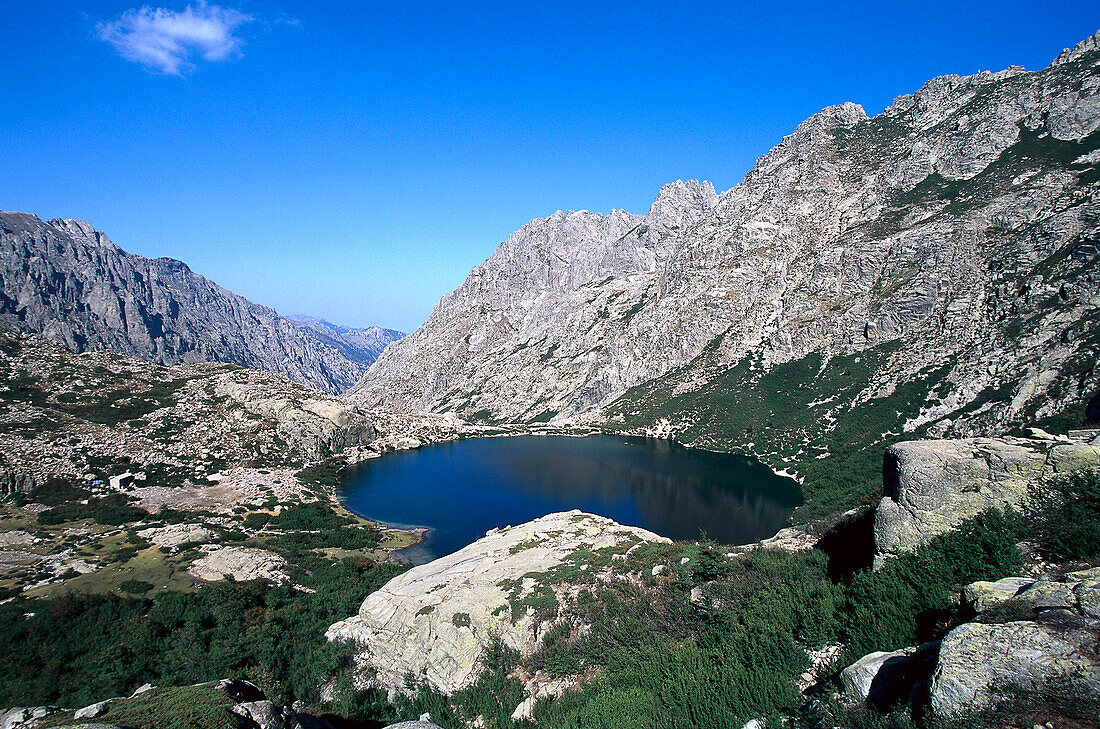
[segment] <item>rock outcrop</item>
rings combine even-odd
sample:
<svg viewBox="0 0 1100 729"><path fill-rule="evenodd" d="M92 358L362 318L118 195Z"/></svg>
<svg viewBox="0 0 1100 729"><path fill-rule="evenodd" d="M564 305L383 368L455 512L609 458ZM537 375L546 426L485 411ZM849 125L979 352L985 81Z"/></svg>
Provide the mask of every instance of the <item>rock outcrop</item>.
<svg viewBox="0 0 1100 729"><path fill-rule="evenodd" d="M888 711L896 706L911 703L919 692L927 689L927 682L936 664L939 643L929 643L918 647L908 647L896 651L871 653L845 668L840 675L841 691L846 701L854 703L864 703L880 711Z"/></svg>
<svg viewBox="0 0 1100 729"><path fill-rule="evenodd" d="M642 542L666 542L670 541L643 529L622 526L607 518L575 511L551 514L522 525L491 531L483 538L454 553L405 572L365 599L357 615L332 625L326 634L330 641L351 641L357 648L359 685L375 685L393 692L406 691L405 677L409 673L447 695L475 681L483 655L495 639L527 655L539 644L544 626L555 619L556 610L550 616L538 614L537 605L552 599L553 590L568 589L554 571L570 564L582 552L629 548Z"/></svg>
<svg viewBox="0 0 1100 729"><path fill-rule="evenodd" d="M825 437L844 423L871 441L868 452L906 432L957 437L1005 432L1012 426L1064 414L1074 417L1100 386L1095 354L1100 338L1100 247L1100 51L1092 38L1048 68L1031 73L1021 68L933 79L871 119L852 103L830 107L808 119L758 162L739 185L715 197L706 183L675 183L662 189L648 214L563 212L525 224L445 298L416 332L389 347L346 398L354 402L406 411L455 412L469 419L559 422L597 416L626 431L659 433L690 444L758 453L776 467L800 470L830 456ZM764 401L755 412L739 399L772 370L789 365L776 390L791 412ZM835 380L823 380L830 361L839 363Z"/></svg>
<svg viewBox="0 0 1100 729"><path fill-rule="evenodd" d="M1049 440L1009 438L974 438L959 440L908 441L896 444L886 450L884 470L884 495L875 513L874 532L877 562L888 556L911 550L989 508L1021 507L1026 503L1029 487L1045 477L1100 464L1100 444Z"/></svg>
<svg viewBox="0 0 1100 729"><path fill-rule="evenodd" d="M192 563L189 572L196 577L210 582L230 578L239 581L263 580L280 583L287 580L285 559L276 554L259 548L227 547L216 547Z"/></svg>
<svg viewBox="0 0 1100 729"><path fill-rule="evenodd" d="M276 372L325 392L338 394L355 383L389 342L400 337L400 333L382 329L348 330L317 320L301 322L280 316L272 309L251 302L192 272L184 263L166 258L150 259L125 252L87 222L72 220L43 221L27 213L0 212L0 325L20 331L38 333L77 352L106 350L168 365L219 361Z"/></svg>
<svg viewBox="0 0 1100 729"><path fill-rule="evenodd" d="M903 703L929 705L937 716L945 720L983 713L1021 701L1056 707L1060 701L1100 702L1100 567L1069 573L1060 582L1012 577L993 582L975 582L963 589L962 604L974 612L974 619L951 630L941 641L887 653L871 653L840 672L844 697L885 711Z"/></svg>

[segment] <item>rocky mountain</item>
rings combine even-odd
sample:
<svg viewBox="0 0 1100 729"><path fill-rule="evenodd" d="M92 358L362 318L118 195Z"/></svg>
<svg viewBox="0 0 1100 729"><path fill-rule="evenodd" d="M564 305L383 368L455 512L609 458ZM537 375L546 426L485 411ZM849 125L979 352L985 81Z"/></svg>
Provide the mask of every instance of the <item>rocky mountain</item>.
<svg viewBox="0 0 1100 729"><path fill-rule="evenodd" d="M507 239L485 263L474 268L463 285L443 299L425 324L394 347L348 395L353 402L376 403L402 411L452 411L472 419L545 421L593 408L611 394L662 373L671 361L688 357L690 345L670 336L660 346L684 349L679 355L669 351L653 358L644 356L646 324L632 321L654 303L663 271L674 257L680 234L697 224L719 201L711 184L694 181L666 184L644 217L617 210L605 215L583 211L558 212L549 218L533 220Z"/></svg>
<svg viewBox="0 0 1100 729"><path fill-rule="evenodd" d="M332 338L341 344L361 351L367 354L372 363L389 344L404 337L405 333L376 326L364 328L351 328L332 323L318 317L303 315L287 315L287 319L307 326L316 333L319 339Z"/></svg>
<svg viewBox="0 0 1100 729"><path fill-rule="evenodd" d="M38 333L77 352L107 350L169 365L216 361L280 373L328 393L341 393L357 381L389 341L399 334L388 330L342 330L314 322L299 322L281 316L272 309L251 302L192 272L184 263L168 258L151 259L125 252L87 222L71 220L43 221L27 213L0 212L0 324L21 331Z"/></svg>
<svg viewBox="0 0 1100 729"><path fill-rule="evenodd" d="M386 351L347 397L355 402L402 410L452 411L472 420L603 420L616 429L670 436L702 447L742 450L807 477L823 467L838 470L833 455L868 454L857 475L864 479L879 467L882 441L902 435L964 436L1003 432L1021 424L1076 425L1100 384L1095 355L1100 345L1100 55L1097 34L1036 73L1019 68L934 79L871 119L854 103L827 108L804 122L756 164L740 184L716 197L709 185L692 182L665 186L648 214L569 212L533 221L514 234L453 293L445 297L422 327Z"/></svg>

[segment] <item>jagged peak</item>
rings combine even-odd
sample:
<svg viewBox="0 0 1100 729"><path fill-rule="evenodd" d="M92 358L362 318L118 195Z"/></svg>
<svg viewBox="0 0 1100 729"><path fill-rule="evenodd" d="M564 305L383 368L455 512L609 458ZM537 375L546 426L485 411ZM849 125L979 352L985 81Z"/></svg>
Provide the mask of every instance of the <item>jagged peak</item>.
<svg viewBox="0 0 1100 729"><path fill-rule="evenodd" d="M1055 66L1062 65L1077 60L1089 52L1097 50L1100 46L1100 29L1097 32L1081 41L1075 47L1064 49L1058 57L1052 62L1051 66Z"/></svg>
<svg viewBox="0 0 1100 729"><path fill-rule="evenodd" d="M693 224L701 215L715 206L718 200L718 196L710 182L691 179L686 182L678 180L663 185L645 217L650 225L675 228Z"/></svg>
<svg viewBox="0 0 1100 729"><path fill-rule="evenodd" d="M717 195L712 184L708 181L700 181L694 178L685 182L680 179L663 185L650 209L650 214L654 213L661 205L670 203L679 206L687 204L697 207L711 207L717 200Z"/></svg>

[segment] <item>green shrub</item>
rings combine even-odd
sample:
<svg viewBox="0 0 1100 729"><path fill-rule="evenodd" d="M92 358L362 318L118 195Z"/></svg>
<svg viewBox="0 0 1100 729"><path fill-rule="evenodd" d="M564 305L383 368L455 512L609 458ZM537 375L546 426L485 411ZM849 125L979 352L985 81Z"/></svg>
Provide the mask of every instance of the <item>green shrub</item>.
<svg viewBox="0 0 1100 729"><path fill-rule="evenodd" d="M144 600L120 595L68 594L47 600L19 598L0 607L0 705L47 704L82 706L109 696L126 695L142 683L183 686L233 676L256 682L274 702L285 703L296 698L317 702L321 679L337 674L345 648L325 641L324 634L330 624L355 613L365 596L403 570L403 566L356 559L335 561L312 555L296 565L295 581L317 591L307 595L288 585L217 582L195 592L164 591Z"/></svg>
<svg viewBox="0 0 1100 729"><path fill-rule="evenodd" d="M37 519L39 524L51 526L69 522L89 519L104 525L118 526L143 519L150 514L145 510L130 504L123 494L111 494L102 498L87 500L87 504L76 501L66 501L38 514Z"/></svg>
<svg viewBox="0 0 1100 729"><path fill-rule="evenodd" d="M1043 555L1047 558L1060 561L1079 560L1100 561L1100 469L1091 468L1056 475L1037 484L1031 490L1027 517Z"/></svg>
<svg viewBox="0 0 1100 729"><path fill-rule="evenodd" d="M889 559L879 571L865 570L856 575L847 589L846 604L842 614L851 657L856 658L872 651L891 650L941 637L956 614L952 598L961 586L977 580L995 580L1018 572L1023 561L1016 545L1023 533L1023 520L1014 512L990 510L965 522L953 531L938 536L915 551Z"/></svg>
<svg viewBox="0 0 1100 729"><path fill-rule="evenodd" d="M119 583L119 589L124 592L139 595L143 595L153 589L154 585L148 582L139 580L127 580Z"/></svg>
<svg viewBox="0 0 1100 729"><path fill-rule="evenodd" d="M263 529L271 519L271 515L265 512L252 512L245 515L243 522L245 527L256 531Z"/></svg>

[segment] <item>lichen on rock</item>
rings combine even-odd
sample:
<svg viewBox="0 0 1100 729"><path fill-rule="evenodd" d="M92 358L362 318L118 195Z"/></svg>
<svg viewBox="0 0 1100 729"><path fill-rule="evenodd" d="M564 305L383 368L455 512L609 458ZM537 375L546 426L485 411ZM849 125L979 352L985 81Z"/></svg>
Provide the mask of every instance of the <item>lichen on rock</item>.
<svg viewBox="0 0 1100 729"><path fill-rule="evenodd" d="M393 691L404 691L407 673L448 695L471 684L477 678L480 661L495 640L526 655L538 645L544 627L557 616L554 594L569 568L587 571L589 562L578 563L594 554L612 560L612 554L643 542L669 542L664 538L640 528L622 526L607 518L575 511L551 514L521 525L491 530L483 538L450 555L411 569L366 598L357 615L332 625L326 634L330 641L349 640L357 647L360 669L357 680L360 685L372 684Z"/></svg>

